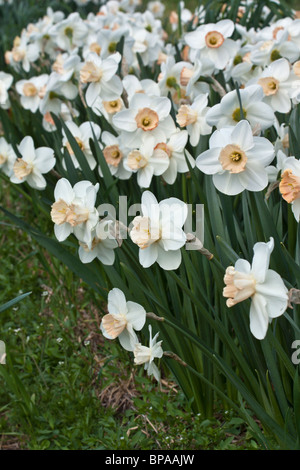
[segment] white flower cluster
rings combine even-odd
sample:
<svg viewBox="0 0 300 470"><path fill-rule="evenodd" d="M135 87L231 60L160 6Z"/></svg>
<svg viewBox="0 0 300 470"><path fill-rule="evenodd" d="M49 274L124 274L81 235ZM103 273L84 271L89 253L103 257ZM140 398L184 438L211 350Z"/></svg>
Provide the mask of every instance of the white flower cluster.
<svg viewBox="0 0 300 470"><path fill-rule="evenodd" d="M205 25L203 7L192 14L181 1L181 19L174 11L170 16L171 31L184 31L176 47L170 43L161 21L165 6L159 1L149 2L145 12L137 11L139 0L110 0L100 7L97 14L91 13L84 20L77 11L68 15L48 9L44 17L28 27L14 40L12 50L6 52L5 59L12 73L0 72L0 108L9 109L12 96L17 96L22 107L38 116L46 133L51 132L59 139L62 153L67 152L76 171L82 169L68 135L72 134L90 169L101 183L103 172L94 155L91 141L97 141L112 177L122 180L133 179L141 189L148 189L156 177L162 177L163 184L174 185L179 174L189 173L210 175L217 190L227 195L237 195L244 191L262 191L281 174L279 190L284 200L291 204L296 220L300 220L300 162L289 152L288 129L282 115L291 113L300 102L300 19L284 18L260 29L247 29L237 22L227 19ZM79 242L79 257L84 264L97 258L104 264L113 265L118 244L112 220L101 219L95 204L99 185L85 180L72 185L64 176L56 184L51 212L56 237L61 242L73 234ZM142 214L133 220L129 237L139 248L139 261L145 269L156 263L164 270L177 269L181 262L181 249L188 239L182 228L187 217L187 205L175 197L158 202L151 190L142 193ZM0 137L0 169L15 183L26 183L38 190L46 189L47 181L43 175L57 169L54 151L46 146L35 149L32 137L26 135L18 147L14 149L4 138ZM265 262L264 275L255 260L252 268L242 261L226 275L226 296L231 299L230 306L248 297L252 297L251 330L257 338L265 337L267 321L272 315L263 299L270 275ZM152 338L149 351L137 343L134 331L142 328L142 315L115 288L109 298L109 314L103 322L103 330L108 337L118 337L126 349L135 342L136 362L152 364L152 357L160 357L161 351ZM274 312L282 314L287 305L286 289L282 285L276 297L281 307ZM63 119L68 130L59 135L52 115ZM92 119L81 118L82 107L87 108ZM262 13L266 19L270 10L265 7ZM247 9L243 6L238 14L239 19ZM85 5L88 1L76 0L77 5ZM264 318L256 314L260 307ZM67 170L65 158L61 165Z"/></svg>

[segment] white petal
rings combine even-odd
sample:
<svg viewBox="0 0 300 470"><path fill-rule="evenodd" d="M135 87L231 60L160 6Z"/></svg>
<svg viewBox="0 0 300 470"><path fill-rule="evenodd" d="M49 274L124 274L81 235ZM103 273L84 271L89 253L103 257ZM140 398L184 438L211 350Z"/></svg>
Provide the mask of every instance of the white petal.
<svg viewBox="0 0 300 470"><path fill-rule="evenodd" d="M253 248L254 254L252 265L252 271L257 282L261 283L264 282L265 278L269 265L270 260L270 256L274 248L274 239L270 237L270 241L268 243L260 242L256 243Z"/></svg>
<svg viewBox="0 0 300 470"><path fill-rule="evenodd" d="M156 262L158 256L158 252L157 243L153 243L148 247L144 249L140 249L139 252L139 259L140 263L144 268L148 268Z"/></svg>
<svg viewBox="0 0 300 470"><path fill-rule="evenodd" d="M252 299L250 310L250 331L257 339L262 340L266 335L268 327L269 321L266 305L266 301L263 296L259 294L255 294Z"/></svg>
<svg viewBox="0 0 300 470"><path fill-rule="evenodd" d="M118 288L114 288L109 292L108 297L108 305L107 303L108 312L113 315L123 314L127 314L127 310L126 299L124 293Z"/></svg>
<svg viewBox="0 0 300 470"><path fill-rule="evenodd" d="M127 312L127 319L131 324L135 330L140 331L143 327L145 325L146 319L146 312L144 308L139 304L135 302L129 301L127 303L128 314Z"/></svg>
<svg viewBox="0 0 300 470"><path fill-rule="evenodd" d="M264 282L256 285L256 292L264 296L267 303L267 310L269 318L275 318L281 315L286 311L288 302L288 290L284 284L282 279L279 274L272 270L268 270L266 274Z"/></svg>
<svg viewBox="0 0 300 470"><path fill-rule="evenodd" d="M173 270L177 269L180 265L181 261L181 252L180 250L170 251L166 251L158 245L158 254L157 261L160 267L165 270Z"/></svg>

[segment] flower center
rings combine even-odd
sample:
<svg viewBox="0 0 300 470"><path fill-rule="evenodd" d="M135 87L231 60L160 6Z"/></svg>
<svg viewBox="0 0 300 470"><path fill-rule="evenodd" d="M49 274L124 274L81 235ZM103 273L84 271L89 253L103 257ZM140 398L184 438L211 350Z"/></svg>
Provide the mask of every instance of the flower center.
<svg viewBox="0 0 300 470"><path fill-rule="evenodd" d="M101 80L102 76L102 70L98 67L93 63L93 62L89 61L85 63L80 72L80 81L83 83L97 82Z"/></svg>
<svg viewBox="0 0 300 470"><path fill-rule="evenodd" d="M123 157L123 153L120 150L118 145L110 145L112 146L108 146L103 150L103 154L105 159L107 163L115 167L117 167Z"/></svg>
<svg viewBox="0 0 300 470"><path fill-rule="evenodd" d="M120 314L114 315L108 314L103 317L102 322L103 326L105 330L112 339L114 339L120 335L125 328L127 324L127 320L125 315L124 314Z"/></svg>
<svg viewBox="0 0 300 470"><path fill-rule="evenodd" d="M274 49L271 53L270 59L272 60L270 61L274 61L280 59L282 57L280 53L277 49Z"/></svg>
<svg viewBox="0 0 300 470"><path fill-rule="evenodd" d="M111 53L114 53L115 52L117 47L117 43L115 42L111 42L108 47L108 51Z"/></svg>
<svg viewBox="0 0 300 470"><path fill-rule="evenodd" d="M235 122L239 122L242 118L241 114L241 110L240 108L236 108L233 112L232 114L232 118ZM242 108L243 112L243 119L246 119L247 112L246 111L244 108Z"/></svg>
<svg viewBox="0 0 300 470"><path fill-rule="evenodd" d="M234 267L230 266L226 270L224 278L224 282L226 286L223 290L223 296L227 298L226 303L228 307L231 307L242 301L247 299L252 296L255 292L256 288L256 281L252 274L248 274L240 272L235 270Z"/></svg>
<svg viewBox="0 0 300 470"><path fill-rule="evenodd" d="M159 120L158 114L153 110L149 108L144 108L140 110L139 110L135 118L137 125L137 127L142 129L145 131L150 131L154 129L158 126Z"/></svg>
<svg viewBox="0 0 300 470"><path fill-rule="evenodd" d="M279 188L283 198L284 199L289 203L293 202L295 200L300 198L300 176L295 176L290 169L288 169L283 172L280 183Z"/></svg>
<svg viewBox="0 0 300 470"><path fill-rule="evenodd" d="M236 65L237 65L243 62L243 57L240 55L236 55L233 61L233 64Z"/></svg>
<svg viewBox="0 0 300 470"><path fill-rule="evenodd" d="M171 76L167 78L166 82L166 86L169 88L171 88L177 85L177 81L175 77L173 76Z"/></svg>
<svg viewBox="0 0 300 470"><path fill-rule="evenodd" d="M143 168L147 165L148 161L148 159L141 154L140 151L136 150L134 150L129 153L127 161L128 166L133 170L137 170Z"/></svg>
<svg viewBox="0 0 300 470"><path fill-rule="evenodd" d="M176 118L176 120L180 127L184 127L193 124L197 121L197 111L191 108L190 106L186 105L182 105L179 109Z"/></svg>
<svg viewBox="0 0 300 470"><path fill-rule="evenodd" d="M163 150L168 156L170 159L172 156L172 151L170 147L165 143L159 143L155 146L154 150L159 149Z"/></svg>
<svg viewBox="0 0 300 470"><path fill-rule="evenodd" d="M236 174L241 172L245 170L247 159L245 152L238 146L236 145L229 144L221 150L219 160L221 164L223 169L232 173Z"/></svg>
<svg viewBox="0 0 300 470"><path fill-rule="evenodd" d="M52 69L56 72L60 74L63 74L64 68L63 69L64 61L62 54L59 54L56 59L52 66Z"/></svg>
<svg viewBox="0 0 300 470"><path fill-rule="evenodd" d="M79 241L79 245L83 248L85 252L89 252L94 250L101 241L102 240L97 237L94 237L92 241L91 248L86 244L82 242Z"/></svg>
<svg viewBox="0 0 300 470"><path fill-rule="evenodd" d="M263 90L265 95L268 96L276 94L279 88L279 81L273 77L263 77L265 78L261 78L258 80L258 84L262 86Z"/></svg>
<svg viewBox="0 0 300 470"><path fill-rule="evenodd" d="M29 82L30 83L25 83L23 87L23 92L26 97L32 97L37 95L38 91L34 84Z"/></svg>
<svg viewBox="0 0 300 470"><path fill-rule="evenodd" d="M294 63L293 68L294 73L299 77L300 77L300 61L298 61Z"/></svg>
<svg viewBox="0 0 300 470"><path fill-rule="evenodd" d="M14 164L13 170L16 177L21 180L27 176L32 172L33 168L33 164L31 163L26 162L24 159L20 158L18 158Z"/></svg>
<svg viewBox="0 0 300 470"><path fill-rule="evenodd" d="M64 223L68 223L73 227L78 225L87 221L89 217L89 210L81 206L74 204L69 205L61 199L57 200L52 206L51 212L51 216L52 220L55 224L60 225Z"/></svg>
<svg viewBox="0 0 300 470"><path fill-rule="evenodd" d="M105 109L109 114L113 114L119 111L122 107L122 103L120 99L116 100L110 101L103 101L103 105Z"/></svg>
<svg viewBox="0 0 300 470"><path fill-rule="evenodd" d="M205 37L205 41L207 46L210 48L218 48L223 44L224 40L224 36L220 33L217 31L212 31L208 33L207 33Z"/></svg>
<svg viewBox="0 0 300 470"><path fill-rule="evenodd" d="M73 35L73 28L69 27L68 27L66 28L65 28L64 32L66 36L70 39L72 39Z"/></svg>
<svg viewBox="0 0 300 470"><path fill-rule="evenodd" d="M188 83L193 75L194 75L194 71L192 69L185 67L183 67L183 68L180 75L180 84L183 86L187 86Z"/></svg>
<svg viewBox="0 0 300 470"><path fill-rule="evenodd" d="M133 242L139 246L139 248L144 249L148 247L155 242L159 240L161 236L159 227L151 227L151 222L149 218L147 217L136 216L133 221L133 227L130 232L130 236Z"/></svg>

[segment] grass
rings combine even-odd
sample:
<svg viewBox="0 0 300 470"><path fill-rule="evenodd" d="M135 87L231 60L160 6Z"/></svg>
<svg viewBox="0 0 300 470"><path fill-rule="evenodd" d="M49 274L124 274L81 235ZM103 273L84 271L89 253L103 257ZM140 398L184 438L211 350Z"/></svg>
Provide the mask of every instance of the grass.
<svg viewBox="0 0 300 470"><path fill-rule="evenodd" d="M213 420L205 420L191 413L189 404L165 370L161 386L146 376L142 368L135 368L129 353L120 348L118 343L105 340L99 330L100 318L100 302L88 288L55 260L50 259L27 235L1 217L0 251L1 255L0 286L0 305L20 294L31 291L27 298L1 314L1 338L6 343L9 363L1 368L8 372L9 382L0 377L0 449L116 449L125 450L142 449L259 449L258 445L247 430L242 421L229 411L217 413ZM1 182L0 197L2 204L26 219L30 214L30 209L24 199ZM49 224L47 218L34 221L41 226Z"/></svg>

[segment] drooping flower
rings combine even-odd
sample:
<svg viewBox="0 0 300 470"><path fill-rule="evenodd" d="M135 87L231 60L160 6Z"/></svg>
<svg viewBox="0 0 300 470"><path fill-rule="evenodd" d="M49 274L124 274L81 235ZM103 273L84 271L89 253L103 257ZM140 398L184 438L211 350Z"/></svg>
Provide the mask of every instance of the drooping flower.
<svg viewBox="0 0 300 470"><path fill-rule="evenodd" d="M149 347L144 346L139 343L135 345L134 350L134 363L138 365L144 364L144 369L147 370L147 376L153 375L158 382L160 379L160 373L158 367L155 365L154 360L156 358L161 358L163 355L163 350L161 346L162 341L157 342L158 332L152 339L152 328L149 324Z"/></svg>
<svg viewBox="0 0 300 470"><path fill-rule="evenodd" d="M48 173L55 166L56 160L54 156L54 151L50 148L46 147L42 147L35 149L32 137L26 136L17 147L22 157L23 158L17 158L13 167L13 174L10 179L13 183L18 184L22 183L26 181L32 188L40 190L45 189L47 184L43 174Z"/></svg>
<svg viewBox="0 0 300 470"><path fill-rule="evenodd" d="M108 295L108 306L107 304L108 313L102 319L100 328L104 336L109 339L113 339L118 338L122 347L128 351L133 351L135 346L138 341L135 331L140 331L144 326L146 319L146 311L140 304L130 301L126 301L126 298L123 292L117 288L113 288Z"/></svg>
<svg viewBox="0 0 300 470"><path fill-rule="evenodd" d="M202 171L207 174L212 174L214 184L219 191L229 195L235 195L240 193L246 189L250 191L261 191L268 185L268 175L265 167L269 165L274 158L274 148L270 141L263 137L253 137L250 125L248 121L242 120L234 127L230 126L215 131L211 137L209 143L210 148L198 156L196 160L196 166Z"/></svg>
<svg viewBox="0 0 300 470"><path fill-rule="evenodd" d="M266 335L269 323L273 318L277 318L284 313L288 306L288 290L279 274L269 268L270 256L274 247L274 241L271 237L268 243L259 242L254 245L254 255L251 266L246 259L238 259L235 265L227 268L224 280L226 286L223 291L223 294L227 299L226 303L229 308L251 297L250 318L250 329L252 333L257 339L262 340Z"/></svg>
<svg viewBox="0 0 300 470"><path fill-rule="evenodd" d="M183 202L176 198L170 198L163 200L159 203L153 194L149 191L145 191L142 196L142 215L135 217L132 223L133 226L130 232L130 236L133 242L139 246L139 261L144 268L149 267L156 262L165 270L173 270L178 268L181 262L181 253L180 249L186 242L186 235L182 229L182 227L187 217L187 205Z"/></svg>

